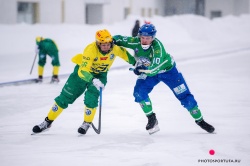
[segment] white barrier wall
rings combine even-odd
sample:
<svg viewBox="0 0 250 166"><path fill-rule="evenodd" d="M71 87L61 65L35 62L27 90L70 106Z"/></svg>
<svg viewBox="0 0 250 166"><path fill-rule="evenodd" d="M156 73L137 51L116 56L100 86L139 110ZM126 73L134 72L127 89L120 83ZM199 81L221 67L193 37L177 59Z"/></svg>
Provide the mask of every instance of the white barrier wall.
<svg viewBox="0 0 250 166"><path fill-rule="evenodd" d="M85 23L85 5L84 0L64 0L64 22L67 23Z"/></svg>
<svg viewBox="0 0 250 166"><path fill-rule="evenodd" d="M0 24L12 24L16 23L16 16L17 18L16 13L17 7L16 0L0 0Z"/></svg>
<svg viewBox="0 0 250 166"><path fill-rule="evenodd" d="M18 23L17 17L18 14L17 7L18 2L27 2L36 3L35 12L35 22L46 24L72 23L77 24L88 23L93 24L97 24L101 23L108 24L116 22L121 21L126 18L126 14L136 15L148 18L157 15L165 16L167 8L166 5L167 0L0 0L0 24L13 24ZM232 14L233 15L238 15L247 13L250 14L250 0L205 0L205 16L209 18L211 17L211 12L214 11L221 14L223 16ZM85 11L88 6L90 11ZM18 17L20 19L23 17ZM183 2L182 7L183 9Z"/></svg>
<svg viewBox="0 0 250 166"><path fill-rule="evenodd" d="M62 1L60 0L44 0L40 1L40 7L39 11L40 15L40 23L51 24L57 24L61 23L62 19L61 17L62 11Z"/></svg>
<svg viewBox="0 0 250 166"><path fill-rule="evenodd" d="M205 15L206 17L210 18L211 16L211 12L214 11L220 11L222 12L222 16L233 15L238 15L250 13L250 0L206 0Z"/></svg>

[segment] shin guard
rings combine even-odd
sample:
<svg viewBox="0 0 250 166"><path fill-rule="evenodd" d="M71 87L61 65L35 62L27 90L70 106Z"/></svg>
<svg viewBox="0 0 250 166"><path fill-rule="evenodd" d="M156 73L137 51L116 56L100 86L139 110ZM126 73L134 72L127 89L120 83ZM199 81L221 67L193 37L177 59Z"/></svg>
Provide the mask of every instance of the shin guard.
<svg viewBox="0 0 250 166"><path fill-rule="evenodd" d="M96 108L91 108L85 107L84 114L84 121L90 123L92 123L93 120L96 112Z"/></svg>
<svg viewBox="0 0 250 166"><path fill-rule="evenodd" d="M201 120L203 118L200 110L198 107L198 106L194 107L193 109L189 110L190 113L193 118L197 121L197 120Z"/></svg>
<svg viewBox="0 0 250 166"><path fill-rule="evenodd" d="M50 110L48 114L48 119L51 120L55 120L60 114L63 110L63 108L62 108L55 103Z"/></svg>
<svg viewBox="0 0 250 166"><path fill-rule="evenodd" d="M39 76L43 76L44 68L43 66L38 65L38 74Z"/></svg>
<svg viewBox="0 0 250 166"><path fill-rule="evenodd" d="M58 75L59 73L59 68L61 67L57 66L53 66L53 75Z"/></svg>
<svg viewBox="0 0 250 166"><path fill-rule="evenodd" d="M147 116L152 114L153 113L152 108L152 104L150 99L149 98L145 100L144 100L139 103L141 107L146 115Z"/></svg>

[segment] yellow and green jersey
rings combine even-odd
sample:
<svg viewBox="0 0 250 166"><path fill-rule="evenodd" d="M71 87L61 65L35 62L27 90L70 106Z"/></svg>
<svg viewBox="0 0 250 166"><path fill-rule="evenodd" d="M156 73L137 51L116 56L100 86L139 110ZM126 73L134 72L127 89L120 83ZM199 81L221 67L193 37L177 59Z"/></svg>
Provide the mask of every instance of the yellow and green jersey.
<svg viewBox="0 0 250 166"><path fill-rule="evenodd" d="M135 64L135 60L133 56L124 48L116 45L114 45L112 51L106 54L102 54L96 44L96 42L93 42L87 46L81 54L78 54L72 58L72 62L76 63L79 67L78 73L79 77L88 82L92 80L93 76L93 74L99 74L103 73L108 72L114 61L116 57L117 56L118 56L123 59L130 64L134 65Z"/></svg>

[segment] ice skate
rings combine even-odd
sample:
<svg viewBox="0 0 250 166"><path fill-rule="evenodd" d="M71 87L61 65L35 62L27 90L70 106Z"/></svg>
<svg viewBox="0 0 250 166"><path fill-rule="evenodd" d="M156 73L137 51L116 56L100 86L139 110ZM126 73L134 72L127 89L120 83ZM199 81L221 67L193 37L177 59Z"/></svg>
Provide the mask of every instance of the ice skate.
<svg viewBox="0 0 250 166"><path fill-rule="evenodd" d="M210 133L213 133L215 129L215 128L206 122L202 119L202 120L195 121L197 125L199 125L201 128Z"/></svg>
<svg viewBox="0 0 250 166"><path fill-rule="evenodd" d="M39 76L35 81L37 83L42 83L43 81L43 76Z"/></svg>
<svg viewBox="0 0 250 166"><path fill-rule="evenodd" d="M59 83L60 80L59 79L57 75L53 75L50 83Z"/></svg>
<svg viewBox="0 0 250 166"><path fill-rule="evenodd" d="M44 121L40 124L33 127L33 130L34 134L39 133L40 133L51 127L51 125L53 121L49 120L47 116Z"/></svg>
<svg viewBox="0 0 250 166"><path fill-rule="evenodd" d="M150 135L155 133L159 131L160 129L158 126L158 119L157 121L156 116L155 113L152 114L146 117L148 117L148 123L146 127L146 129L149 133Z"/></svg>
<svg viewBox="0 0 250 166"><path fill-rule="evenodd" d="M78 133L85 135L87 132L91 124L91 123L86 122L84 121L80 127L78 129Z"/></svg>

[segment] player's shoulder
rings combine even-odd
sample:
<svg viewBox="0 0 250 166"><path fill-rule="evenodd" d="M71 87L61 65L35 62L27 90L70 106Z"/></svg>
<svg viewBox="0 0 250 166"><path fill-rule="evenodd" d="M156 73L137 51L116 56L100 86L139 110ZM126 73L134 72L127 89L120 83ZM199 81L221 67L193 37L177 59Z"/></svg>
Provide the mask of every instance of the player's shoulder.
<svg viewBox="0 0 250 166"><path fill-rule="evenodd" d="M155 43L159 43L157 44L162 43L158 38L155 38L153 42Z"/></svg>
<svg viewBox="0 0 250 166"><path fill-rule="evenodd" d="M124 51L127 50L123 47L122 46L114 45L113 47L113 51L116 52Z"/></svg>
<svg viewBox="0 0 250 166"><path fill-rule="evenodd" d="M41 41L43 42L53 42L53 40L49 38L46 38Z"/></svg>
<svg viewBox="0 0 250 166"><path fill-rule="evenodd" d="M87 51L93 51L97 49L96 43L94 42L93 42L89 44L84 48L85 51L89 50Z"/></svg>
<svg viewBox="0 0 250 166"><path fill-rule="evenodd" d="M152 46L155 47L163 47L163 45L161 41L158 39L156 37L152 43Z"/></svg>

